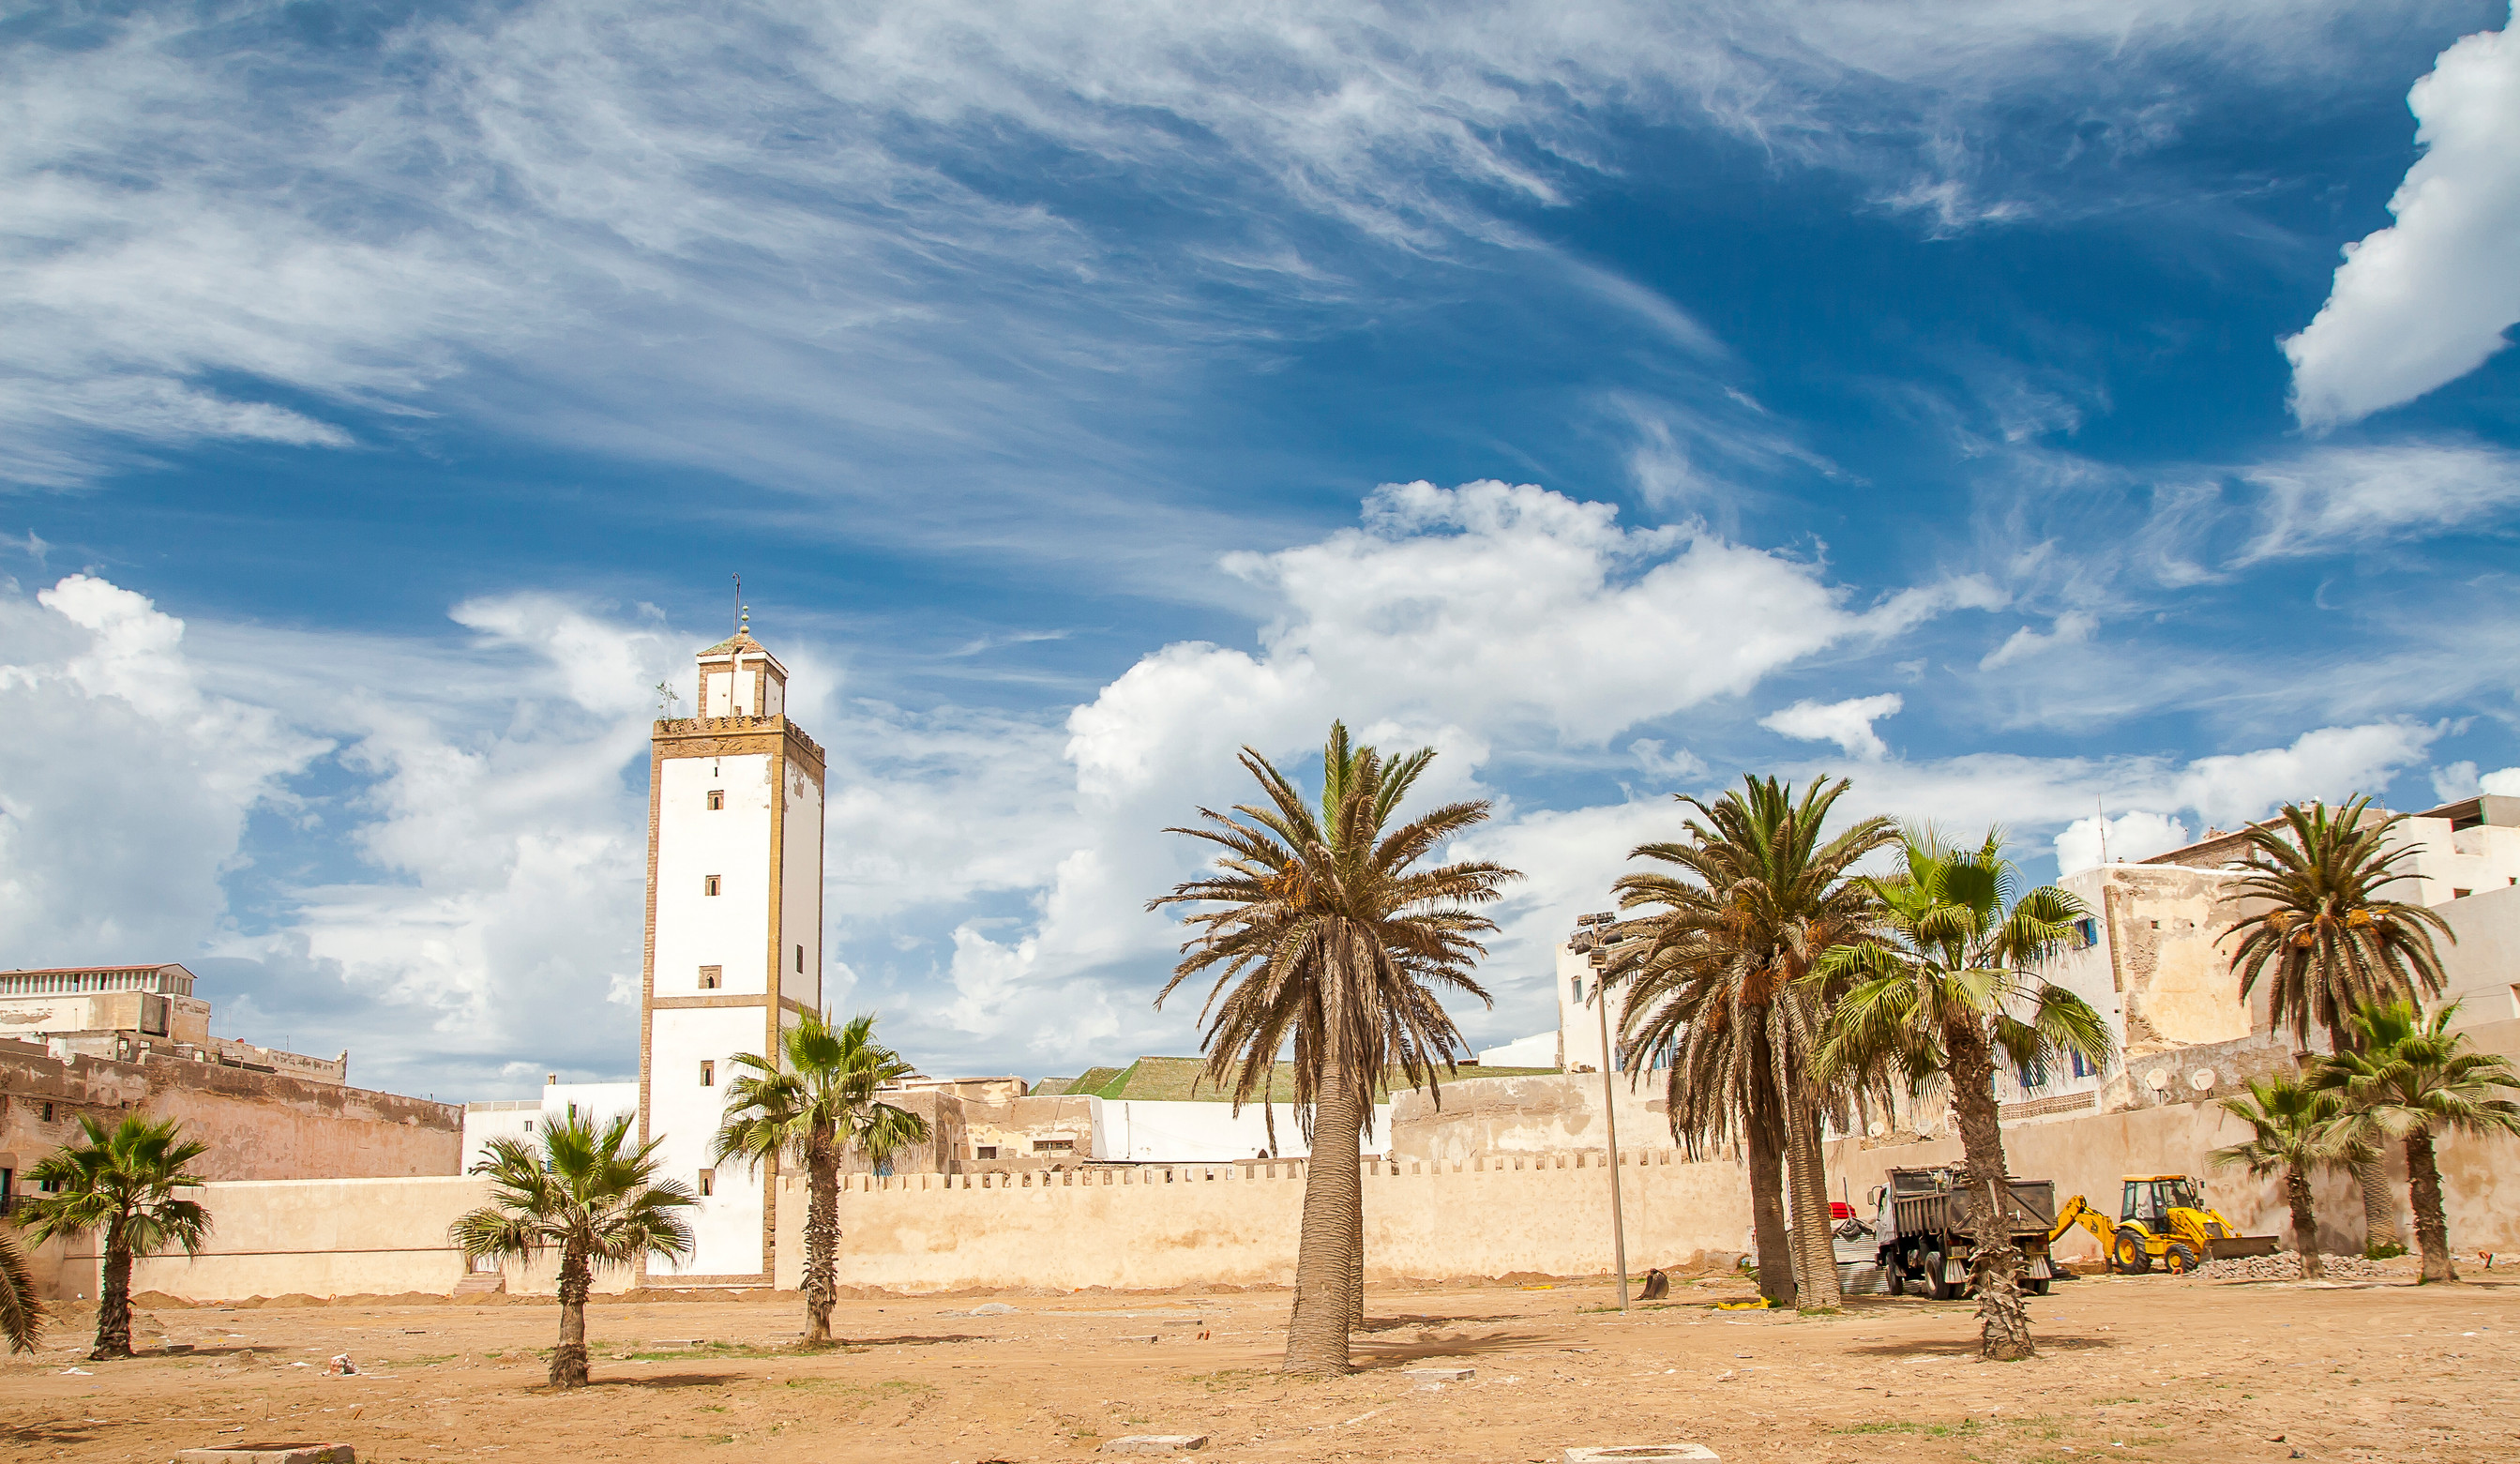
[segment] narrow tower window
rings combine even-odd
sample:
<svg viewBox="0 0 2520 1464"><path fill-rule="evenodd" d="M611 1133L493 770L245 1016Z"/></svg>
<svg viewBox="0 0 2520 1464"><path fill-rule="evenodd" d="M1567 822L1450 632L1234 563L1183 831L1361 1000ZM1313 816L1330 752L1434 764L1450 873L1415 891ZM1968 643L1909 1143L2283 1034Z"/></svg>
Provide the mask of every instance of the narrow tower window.
<svg viewBox="0 0 2520 1464"><path fill-rule="evenodd" d="M699 1170L698 1174L698 1192L699 1196L706 1197L713 1194L714 1170Z"/></svg>
<svg viewBox="0 0 2520 1464"><path fill-rule="evenodd" d="M713 1060L701 1060L699 1064L699 1082L701 1087L713 1087L715 1074Z"/></svg>
<svg viewBox="0 0 2520 1464"><path fill-rule="evenodd" d="M706 965L698 968L698 987L702 990L715 990L721 987L723 972L723 965Z"/></svg>
<svg viewBox="0 0 2520 1464"><path fill-rule="evenodd" d="M724 809L724 791L720 789L710 789L706 795L706 806L708 810L717 811Z"/></svg>
<svg viewBox="0 0 2520 1464"><path fill-rule="evenodd" d="M795 949L795 971L800 974L804 971L804 948L799 944Z"/></svg>
<svg viewBox="0 0 2520 1464"><path fill-rule="evenodd" d="M721 876L714 874L704 875L704 896L713 897L720 895Z"/></svg>

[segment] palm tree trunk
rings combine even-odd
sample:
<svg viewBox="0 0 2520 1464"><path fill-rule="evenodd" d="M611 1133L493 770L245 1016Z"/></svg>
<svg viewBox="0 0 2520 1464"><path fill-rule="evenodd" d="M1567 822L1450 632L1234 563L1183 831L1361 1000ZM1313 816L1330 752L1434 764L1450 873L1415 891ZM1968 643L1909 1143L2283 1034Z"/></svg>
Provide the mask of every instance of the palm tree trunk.
<svg viewBox="0 0 2520 1464"><path fill-rule="evenodd" d="M2008 1218L2010 1206L1999 1115L1993 1089L1993 1058L1985 1038L1973 1023L1953 1023L1945 1032L1951 1064L1953 1107L1962 1139L1975 1277L1979 1297L1980 1353L1985 1360L2019 1361L2035 1354L2028 1314L2018 1288L2022 1257L2012 1240Z"/></svg>
<svg viewBox="0 0 2520 1464"><path fill-rule="evenodd" d="M591 1270L584 1254L573 1247L564 1247L558 1281L561 1315L560 1338L549 1368L549 1386L565 1390L586 1386L589 1380L589 1364L586 1341L585 1310L590 1288Z"/></svg>
<svg viewBox="0 0 2520 1464"><path fill-rule="evenodd" d="M1359 1143L1362 1115L1350 1076L1343 1066L1326 1062L1318 1089L1312 1149L1307 1169L1296 1272L1296 1287L1283 1371L1311 1375L1341 1375L1350 1371L1348 1341L1354 1309L1350 1288L1361 1231Z"/></svg>
<svg viewBox="0 0 2520 1464"><path fill-rule="evenodd" d="M131 1248L122 1237L122 1226L117 1220L107 1229L101 1279L97 1335L89 1360L120 1359L132 1356L130 1280L134 1257Z"/></svg>
<svg viewBox="0 0 2520 1464"><path fill-rule="evenodd" d="M804 1285L807 1326L804 1341L809 1346L830 1341L832 1312L835 1299L836 1212L839 1153L827 1136L818 1134L807 1156L808 1179L808 1208L804 1230L805 1253Z"/></svg>
<svg viewBox="0 0 2520 1464"><path fill-rule="evenodd" d="M2365 1253L2404 1246L2397 1222L2395 1199L2376 1153L2353 1166L2353 1173L2360 1190L2365 1223Z"/></svg>
<svg viewBox="0 0 2520 1464"><path fill-rule="evenodd" d="M1791 1307L1796 1297L1790 1233L1785 1213L1778 1139L1772 1115L1752 1115L1745 1126L1744 1148L1748 1171L1752 1224L1759 1290L1771 1307Z"/></svg>
<svg viewBox="0 0 2520 1464"><path fill-rule="evenodd" d="M2312 1187L2309 1176L2301 1166L2295 1165L2287 1168L2286 1184L2292 1225L2303 1279L2323 1277L2323 1262L2318 1238Z"/></svg>
<svg viewBox="0 0 2520 1464"><path fill-rule="evenodd" d="M1349 1257L1349 1307L1351 1331L1363 1329L1365 1317L1364 1254L1362 1162L1355 1168L1355 1212L1357 1220L1352 1234Z"/></svg>
<svg viewBox="0 0 2520 1464"><path fill-rule="evenodd" d="M1796 1105L1800 1111L1787 1117L1787 1176L1791 1188L1791 1223L1796 1281L1796 1307L1805 1311L1837 1309L1842 1303L1833 1249L1831 1217L1818 1105L1814 1102Z"/></svg>
<svg viewBox="0 0 2520 1464"><path fill-rule="evenodd" d="M2428 1127L2419 1127L2405 1137L2405 1149L2409 1175L2409 1193L2421 1262L2422 1282L2445 1282L2458 1279L2449 1249L2441 1180L2435 1158L2433 1137Z"/></svg>

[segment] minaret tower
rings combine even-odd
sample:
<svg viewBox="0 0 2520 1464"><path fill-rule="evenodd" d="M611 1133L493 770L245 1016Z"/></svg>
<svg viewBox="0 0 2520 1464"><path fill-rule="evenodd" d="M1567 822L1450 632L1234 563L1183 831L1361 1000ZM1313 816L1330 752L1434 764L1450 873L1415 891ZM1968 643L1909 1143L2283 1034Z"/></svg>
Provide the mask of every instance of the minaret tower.
<svg viewBox="0 0 2520 1464"><path fill-rule="evenodd" d="M748 615L732 638L698 652L698 716L653 723L640 1101L642 1137L661 1139L658 1170L703 1195L691 1219L698 1242L694 1257L675 1269L650 1261L642 1274L663 1285L771 1285L776 1175L772 1168L715 1167L710 1156L737 1052L776 1055L782 1028L820 1006L825 760L823 749L785 717L787 670L748 633Z"/></svg>

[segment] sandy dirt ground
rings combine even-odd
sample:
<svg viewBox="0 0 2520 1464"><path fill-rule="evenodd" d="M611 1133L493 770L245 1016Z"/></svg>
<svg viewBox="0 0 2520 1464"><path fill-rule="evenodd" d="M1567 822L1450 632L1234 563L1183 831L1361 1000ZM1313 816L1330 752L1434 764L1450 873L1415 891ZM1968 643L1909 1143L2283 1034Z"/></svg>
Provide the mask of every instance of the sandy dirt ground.
<svg viewBox="0 0 2520 1464"><path fill-rule="evenodd" d="M2484 1277L2462 1285L2243 1283L2154 1277L2073 1279L2034 1305L2043 1354L2013 1366L1974 1361L1971 1304L1868 1297L1832 1317L1715 1310L1709 1300L1746 1296L1737 1283L1681 1286L1672 1304L1618 1313L1606 1283L1374 1290L1354 1377L1299 1383L1276 1375L1287 1295L1006 1296L842 1302L836 1319L845 1347L800 1355L795 1299L614 1303L591 1309L597 1385L562 1396L541 1387L558 1314L549 1304L160 1309L144 1314L152 1345L193 1348L112 1364L79 1363L78 1333L57 1328L44 1353L0 1364L0 1428L10 1459L165 1460L179 1447L277 1440L349 1442L363 1461L495 1459L893 1461L952 1464L1082 1458L1117 1435L1206 1434L1205 1460L1557 1460L1566 1446L1697 1441L1731 1461L2509 1460L2520 1445L2520 1291ZM1470 1367L1468 1379L1432 1384L1410 1370ZM323 1364L346 1352L362 1371L328 1378ZM992 1300L1018 1310L971 1315Z"/></svg>

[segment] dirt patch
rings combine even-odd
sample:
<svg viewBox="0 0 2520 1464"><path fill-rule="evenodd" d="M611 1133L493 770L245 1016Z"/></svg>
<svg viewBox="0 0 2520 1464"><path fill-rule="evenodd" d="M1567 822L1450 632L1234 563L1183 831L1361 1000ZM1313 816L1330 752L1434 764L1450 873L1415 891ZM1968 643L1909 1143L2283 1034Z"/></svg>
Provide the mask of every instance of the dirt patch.
<svg viewBox="0 0 2520 1464"><path fill-rule="evenodd" d="M187 1446L283 1435L353 1443L363 1461L519 1457L657 1461L760 1453L825 1464L1087 1460L1100 1441L1131 1433L1209 1434L1207 1458L1234 1461L1544 1459L1572 1444L1696 1441L1736 1464L1785 1458L1822 1464L2080 1464L2084 1456L2132 1461L2504 1460L2520 1445L2520 1320L2502 1287L2380 1285L2352 1289L2150 1276L2076 1280L2032 1303L2043 1354L2012 1366L1975 1361L1970 1304L1862 1297L1831 1317L1712 1309L1746 1293L1732 1285L1620 1314L1605 1284L1562 1282L1376 1289L1351 1378L1300 1383L1280 1375L1285 1293L1002 1295L1015 1311L940 1319L944 1295L842 1301L836 1347L808 1353L796 1346L801 1305L792 1294L614 1300L590 1313L596 1388L558 1395L541 1386L558 1317L548 1302L161 1308L143 1312L144 1333L196 1351L91 1365L79 1331L56 1330L42 1354L0 1363L0 1428L26 1459L162 1459ZM1468 1379L1431 1384L1410 1367L1469 1367ZM356 1376L322 1375L341 1352L357 1360Z"/></svg>

